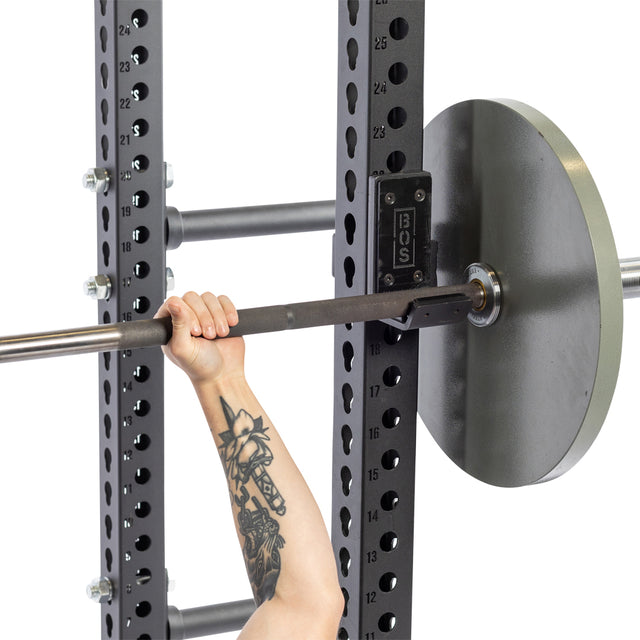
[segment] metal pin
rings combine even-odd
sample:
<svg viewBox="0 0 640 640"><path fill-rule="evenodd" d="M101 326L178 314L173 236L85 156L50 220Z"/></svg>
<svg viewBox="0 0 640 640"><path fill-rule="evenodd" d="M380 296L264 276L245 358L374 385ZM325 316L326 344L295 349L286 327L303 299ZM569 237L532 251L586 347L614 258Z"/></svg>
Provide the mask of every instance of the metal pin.
<svg viewBox="0 0 640 640"><path fill-rule="evenodd" d="M388 205L394 205L396 202L396 195L392 192L390 192L385 195L385 203Z"/></svg>

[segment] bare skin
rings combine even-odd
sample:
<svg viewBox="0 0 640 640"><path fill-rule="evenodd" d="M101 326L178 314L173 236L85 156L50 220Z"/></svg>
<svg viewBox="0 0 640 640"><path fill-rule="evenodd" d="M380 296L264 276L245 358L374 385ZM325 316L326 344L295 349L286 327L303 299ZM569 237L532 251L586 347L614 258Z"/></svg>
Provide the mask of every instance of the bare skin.
<svg viewBox="0 0 640 640"><path fill-rule="evenodd" d="M189 292L182 298L170 297L159 310L155 317L172 317L173 337L163 350L169 359L185 371L191 380L207 419L227 477L233 515L249 578L258 608L239 635L239 640L281 640L288 637L302 640L335 640L344 604L337 576L336 564L326 527L314 498L276 430L251 390L244 375L244 342L242 338L216 339L228 335L230 326L237 324L238 318L234 305L227 297Z"/></svg>

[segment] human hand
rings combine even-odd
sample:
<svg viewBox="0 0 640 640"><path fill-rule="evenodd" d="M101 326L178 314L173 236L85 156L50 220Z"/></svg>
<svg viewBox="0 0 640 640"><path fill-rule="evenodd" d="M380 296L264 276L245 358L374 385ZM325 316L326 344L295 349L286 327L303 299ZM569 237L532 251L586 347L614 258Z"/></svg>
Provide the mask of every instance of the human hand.
<svg viewBox="0 0 640 640"><path fill-rule="evenodd" d="M225 295L217 297L209 292L200 295L190 291L181 298L173 296L162 305L156 314L156 318L171 316L173 327L172 337L168 345L161 347L168 358L187 373L194 385L215 381L223 378L244 376L244 342L242 338L231 338L223 340L215 340L216 337L224 337L228 335L230 326L235 326L238 322L238 315L234 305Z"/></svg>

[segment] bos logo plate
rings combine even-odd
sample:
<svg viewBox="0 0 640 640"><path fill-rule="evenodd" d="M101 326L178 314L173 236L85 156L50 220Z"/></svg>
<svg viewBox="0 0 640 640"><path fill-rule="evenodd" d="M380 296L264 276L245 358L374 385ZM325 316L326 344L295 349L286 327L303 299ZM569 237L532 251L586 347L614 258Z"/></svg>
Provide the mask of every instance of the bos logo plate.
<svg viewBox="0 0 640 640"><path fill-rule="evenodd" d="M406 208L395 209L394 214L393 264L395 269L415 266L416 236L416 207Z"/></svg>

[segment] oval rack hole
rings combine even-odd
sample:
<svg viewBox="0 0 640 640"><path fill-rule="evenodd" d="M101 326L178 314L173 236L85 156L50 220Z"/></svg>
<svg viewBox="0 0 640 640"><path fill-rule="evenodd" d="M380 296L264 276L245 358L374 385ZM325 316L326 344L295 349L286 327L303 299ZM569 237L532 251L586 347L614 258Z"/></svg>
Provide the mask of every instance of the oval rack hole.
<svg viewBox="0 0 640 640"><path fill-rule="evenodd" d="M352 484L352 474L348 466L343 466L341 470L342 489L344 496L349 496Z"/></svg>

